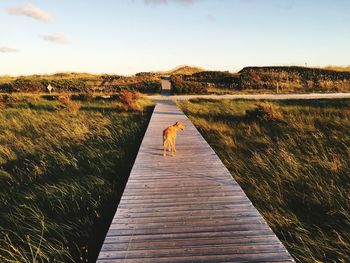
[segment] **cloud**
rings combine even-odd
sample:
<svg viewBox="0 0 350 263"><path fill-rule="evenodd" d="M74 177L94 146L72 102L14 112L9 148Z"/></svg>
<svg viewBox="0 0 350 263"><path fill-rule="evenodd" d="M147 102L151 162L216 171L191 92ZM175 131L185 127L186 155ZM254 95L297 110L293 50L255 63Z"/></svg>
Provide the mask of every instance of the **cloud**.
<svg viewBox="0 0 350 263"><path fill-rule="evenodd" d="M43 40L56 43L63 44L69 44L70 42L69 38L66 35L62 33L58 33L54 34L48 35L43 35L41 36Z"/></svg>
<svg viewBox="0 0 350 263"><path fill-rule="evenodd" d="M189 5L194 3L198 0L143 0L145 4L152 5L162 5L172 3L176 3L185 5Z"/></svg>
<svg viewBox="0 0 350 263"><path fill-rule="evenodd" d="M19 52L19 50L15 48L7 47L0 47L0 53L14 53Z"/></svg>
<svg viewBox="0 0 350 263"><path fill-rule="evenodd" d="M289 10L293 8L295 4L295 1L293 0L283 0L285 1L278 2L277 7L281 8L282 9Z"/></svg>
<svg viewBox="0 0 350 263"><path fill-rule="evenodd" d="M274 1L266 2L265 4L270 6L279 8L280 9L289 10L293 8L295 4L295 0L277 0L279 1ZM248 4L257 4L258 2L258 0L240 0L241 3Z"/></svg>
<svg viewBox="0 0 350 263"><path fill-rule="evenodd" d="M17 7L12 7L7 9L7 12L12 15L26 16L34 19L37 20L45 22L50 22L52 19L51 15L39 8L31 4L24 4L26 5L15 6Z"/></svg>
<svg viewBox="0 0 350 263"><path fill-rule="evenodd" d="M209 14L205 16L205 19L210 22L215 22L216 21L216 17L213 15Z"/></svg>

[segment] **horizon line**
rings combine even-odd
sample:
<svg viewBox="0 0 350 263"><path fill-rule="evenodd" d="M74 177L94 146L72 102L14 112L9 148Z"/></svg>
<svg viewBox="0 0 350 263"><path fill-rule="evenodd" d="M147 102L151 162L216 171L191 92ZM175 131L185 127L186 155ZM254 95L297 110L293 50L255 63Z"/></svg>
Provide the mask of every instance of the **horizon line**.
<svg viewBox="0 0 350 263"><path fill-rule="evenodd" d="M48 75L46 76L51 76L57 74L63 74L72 73L79 74L102 75L109 75L130 76L134 76L139 73L152 73L165 74L168 72L183 68L184 67L190 67L194 68L203 69L203 71L220 71L224 72L226 71L232 73L238 73L243 69L249 67L300 67L309 68L326 69L330 67L339 68L343 68L345 69L350 67L350 64L346 65L334 65L330 64L322 66L318 65L313 65L303 64L305 65L297 64L289 64L263 65L251 65L243 66L240 70L218 69L207 69L207 68L195 65L190 65L184 64L177 66L173 67L167 70L161 70L139 71L128 74L119 74L118 72L98 71L83 71L61 70L50 72L36 72L20 74L0 74L0 77L22 77L38 75L43 76Z"/></svg>

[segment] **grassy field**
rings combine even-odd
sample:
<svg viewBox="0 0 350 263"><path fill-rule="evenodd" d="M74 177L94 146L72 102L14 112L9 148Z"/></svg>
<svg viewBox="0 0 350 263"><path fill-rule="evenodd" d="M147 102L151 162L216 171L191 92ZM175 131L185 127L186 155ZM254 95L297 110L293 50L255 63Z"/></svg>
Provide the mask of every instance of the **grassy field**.
<svg viewBox="0 0 350 263"><path fill-rule="evenodd" d="M85 101L71 100L70 95L49 96L18 94L12 95L0 95L0 232L0 262L86 262L87 258L93 259L108 227L135 157L150 116L152 105L145 99L128 94L118 95L115 99L105 100L91 98Z"/></svg>
<svg viewBox="0 0 350 263"><path fill-rule="evenodd" d="M298 262L348 262L350 247L350 107L350 100L285 101L281 102L229 101L192 100L194 101L178 103L194 123L217 153L252 201L287 248Z"/></svg>

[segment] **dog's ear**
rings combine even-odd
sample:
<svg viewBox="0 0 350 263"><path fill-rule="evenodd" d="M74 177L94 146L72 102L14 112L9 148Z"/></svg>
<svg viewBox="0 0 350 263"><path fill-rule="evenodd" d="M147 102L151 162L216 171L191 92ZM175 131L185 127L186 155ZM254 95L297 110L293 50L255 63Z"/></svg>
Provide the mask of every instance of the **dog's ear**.
<svg viewBox="0 0 350 263"><path fill-rule="evenodd" d="M180 123L176 122L175 125L178 125Z"/></svg>

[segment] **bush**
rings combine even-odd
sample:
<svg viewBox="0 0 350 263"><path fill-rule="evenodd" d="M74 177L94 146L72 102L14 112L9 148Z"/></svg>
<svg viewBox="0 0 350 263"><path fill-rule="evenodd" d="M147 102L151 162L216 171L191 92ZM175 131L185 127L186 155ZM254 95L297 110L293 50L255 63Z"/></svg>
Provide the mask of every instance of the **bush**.
<svg viewBox="0 0 350 263"><path fill-rule="evenodd" d="M42 83L40 79L23 77L20 77L9 83L11 87L12 90L16 92L40 92L45 91L45 87L43 83Z"/></svg>
<svg viewBox="0 0 350 263"><path fill-rule="evenodd" d="M140 98L140 94L139 93L126 90L125 90L121 92L120 97L120 101L126 110L132 109L133 110L137 110L137 103L136 103L139 98Z"/></svg>
<svg viewBox="0 0 350 263"><path fill-rule="evenodd" d="M12 86L8 83L1 83L0 86L0 92L5 92L9 93L14 92L14 90Z"/></svg>
<svg viewBox="0 0 350 263"><path fill-rule="evenodd" d="M159 80L143 80L141 84L136 90L143 93L160 93L162 88L161 83Z"/></svg>
<svg viewBox="0 0 350 263"><path fill-rule="evenodd" d="M350 72L340 72L315 68L293 67L247 67L240 71L240 75L241 85L243 89L265 89L274 90L279 89L283 92L313 92L317 91L326 92L330 92L349 91L350 87Z"/></svg>
<svg viewBox="0 0 350 263"><path fill-rule="evenodd" d="M234 88L238 88L240 83L240 75L238 74L234 74L227 71L202 71L204 72L194 73L190 78L194 81L204 82L208 83L212 83L216 85L229 87Z"/></svg>
<svg viewBox="0 0 350 263"><path fill-rule="evenodd" d="M206 83L189 81L185 81L181 76L182 75L174 75L172 76L171 77L171 82L172 92L176 94L202 94L207 93L207 87Z"/></svg>

